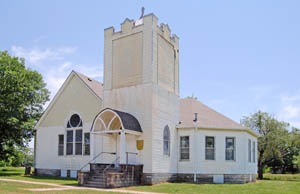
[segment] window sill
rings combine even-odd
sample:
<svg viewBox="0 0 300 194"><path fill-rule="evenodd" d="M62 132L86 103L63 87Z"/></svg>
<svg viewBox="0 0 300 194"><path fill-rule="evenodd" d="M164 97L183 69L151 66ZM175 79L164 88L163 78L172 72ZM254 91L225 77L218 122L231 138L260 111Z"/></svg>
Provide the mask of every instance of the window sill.
<svg viewBox="0 0 300 194"><path fill-rule="evenodd" d="M236 162L236 160L225 160L225 162Z"/></svg>
<svg viewBox="0 0 300 194"><path fill-rule="evenodd" d="M179 162L190 162L190 159L180 159Z"/></svg>

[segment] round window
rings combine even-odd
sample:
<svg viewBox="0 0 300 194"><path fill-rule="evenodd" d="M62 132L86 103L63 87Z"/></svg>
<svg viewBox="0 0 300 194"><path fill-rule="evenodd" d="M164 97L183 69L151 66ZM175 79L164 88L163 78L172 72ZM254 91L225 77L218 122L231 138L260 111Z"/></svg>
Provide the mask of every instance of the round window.
<svg viewBox="0 0 300 194"><path fill-rule="evenodd" d="M78 127L80 124L81 120L79 115L77 114L73 114L71 117L69 122L72 127Z"/></svg>

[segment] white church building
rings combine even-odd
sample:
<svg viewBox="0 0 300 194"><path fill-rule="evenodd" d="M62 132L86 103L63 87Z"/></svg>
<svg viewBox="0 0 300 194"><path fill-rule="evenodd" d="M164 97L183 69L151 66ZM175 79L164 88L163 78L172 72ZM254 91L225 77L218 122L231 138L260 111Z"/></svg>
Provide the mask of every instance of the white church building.
<svg viewBox="0 0 300 194"><path fill-rule="evenodd" d="M116 32L113 26L104 30L104 75L103 84L78 72L72 71L49 105L36 126L35 157L35 173L41 175L49 175L67 177L78 177L79 184L94 187L117 187L140 184L152 184L168 181L204 183L244 183L256 180L257 164L257 133L242 126L191 97L181 99L179 93L179 38L171 33L169 26L165 24L158 25L158 18L153 14L148 14L135 21L127 19L121 24L121 30Z"/></svg>

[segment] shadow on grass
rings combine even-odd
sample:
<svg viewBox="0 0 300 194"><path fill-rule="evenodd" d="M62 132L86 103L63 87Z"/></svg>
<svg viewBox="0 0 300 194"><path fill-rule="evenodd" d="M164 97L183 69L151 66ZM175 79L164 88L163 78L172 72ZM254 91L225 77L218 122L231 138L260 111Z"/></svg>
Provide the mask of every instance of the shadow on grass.
<svg viewBox="0 0 300 194"><path fill-rule="evenodd" d="M287 181L296 182L300 182L300 180L298 179L282 179L278 178L280 179L268 178L264 178L261 180L268 181Z"/></svg>
<svg viewBox="0 0 300 194"><path fill-rule="evenodd" d="M73 186L77 186L78 184L76 179L72 178L55 177L51 176L42 176L31 175L27 176L22 176L27 178L26 179L35 181L40 180L50 183L57 184L59 184ZM75 181L77 182L74 182Z"/></svg>
<svg viewBox="0 0 300 194"><path fill-rule="evenodd" d="M270 181L285 181L300 182L300 174L268 174L264 176L263 180Z"/></svg>
<svg viewBox="0 0 300 194"><path fill-rule="evenodd" d="M19 173L7 173L3 174L5 173L0 173L0 176L19 176L23 175Z"/></svg>
<svg viewBox="0 0 300 194"><path fill-rule="evenodd" d="M30 175L24 175L25 171L25 169L23 168L15 168L7 167L9 168L4 168L0 169L0 177L6 177L18 179L31 181L46 182L56 184L67 185L72 186L76 186L78 185L76 179L72 178L68 178L49 176L37 176L32 174Z"/></svg>
<svg viewBox="0 0 300 194"><path fill-rule="evenodd" d="M24 170L21 171L20 169L16 170L17 169L4 168L0 170L0 176L20 176L24 174Z"/></svg>

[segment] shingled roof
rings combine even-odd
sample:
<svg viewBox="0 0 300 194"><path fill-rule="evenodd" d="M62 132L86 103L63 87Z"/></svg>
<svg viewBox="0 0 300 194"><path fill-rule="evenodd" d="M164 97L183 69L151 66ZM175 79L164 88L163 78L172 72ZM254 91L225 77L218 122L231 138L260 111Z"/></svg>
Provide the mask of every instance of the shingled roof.
<svg viewBox="0 0 300 194"><path fill-rule="evenodd" d="M98 113L94 119L91 129L91 131L94 130L94 126L97 120L100 119L104 125L101 126L104 127L102 130L110 130L115 128L111 128L112 121L116 118L116 115L119 118L118 127L123 126L123 129L130 130L138 132L142 132L142 129L139 122L134 116L129 113L124 112L117 110L109 108L105 108ZM112 112L113 114L113 115L111 114Z"/></svg>
<svg viewBox="0 0 300 194"><path fill-rule="evenodd" d="M180 102L180 119L181 123L178 128L191 128L195 126L195 125L193 121L194 117L194 113L198 113L198 122L197 126L200 128L204 128L225 129L248 129L243 126L223 115L214 110L200 102L194 98L190 97L179 100L181 101Z"/></svg>
<svg viewBox="0 0 300 194"><path fill-rule="evenodd" d="M127 129L133 130L138 132L142 132L141 126L140 125L137 119L132 115L128 113L120 111L113 109L112 110L121 118L124 128Z"/></svg>
<svg viewBox="0 0 300 194"><path fill-rule="evenodd" d="M91 90L92 91L100 98L103 99L103 84L100 82L91 78L89 78L89 77L78 72L74 71L74 73L78 75L78 76Z"/></svg>

